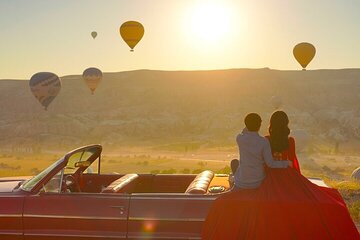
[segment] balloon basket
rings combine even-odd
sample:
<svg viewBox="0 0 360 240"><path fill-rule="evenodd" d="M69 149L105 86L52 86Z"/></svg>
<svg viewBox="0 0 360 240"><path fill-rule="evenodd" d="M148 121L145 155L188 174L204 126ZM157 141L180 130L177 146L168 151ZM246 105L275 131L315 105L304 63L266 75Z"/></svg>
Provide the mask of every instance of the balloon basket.
<svg viewBox="0 0 360 240"><path fill-rule="evenodd" d="M302 71L306 71L305 67L304 69L303 67Z"/></svg>
<svg viewBox="0 0 360 240"><path fill-rule="evenodd" d="M131 48L130 52L134 52L133 48L132 50Z"/></svg>

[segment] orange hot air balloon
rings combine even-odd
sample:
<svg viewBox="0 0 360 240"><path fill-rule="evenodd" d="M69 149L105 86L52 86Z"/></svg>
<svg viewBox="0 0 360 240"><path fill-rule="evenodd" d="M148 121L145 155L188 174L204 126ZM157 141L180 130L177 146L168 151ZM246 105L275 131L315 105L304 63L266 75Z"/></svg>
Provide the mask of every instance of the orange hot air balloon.
<svg viewBox="0 0 360 240"><path fill-rule="evenodd" d="M133 51L134 48L142 38L144 34L144 28L142 24L138 22L134 21L127 21L121 25L119 31L122 38L131 49L130 51Z"/></svg>
<svg viewBox="0 0 360 240"><path fill-rule="evenodd" d="M303 42L296 45L293 50L293 54L295 58L298 62L303 68L303 70L306 70L307 65L311 62L314 57L316 53L316 49L312 44L305 42Z"/></svg>

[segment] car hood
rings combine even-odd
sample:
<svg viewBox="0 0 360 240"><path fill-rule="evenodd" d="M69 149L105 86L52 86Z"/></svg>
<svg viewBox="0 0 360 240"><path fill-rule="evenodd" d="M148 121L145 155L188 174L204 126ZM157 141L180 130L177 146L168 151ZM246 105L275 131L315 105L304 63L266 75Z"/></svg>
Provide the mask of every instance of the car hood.
<svg viewBox="0 0 360 240"><path fill-rule="evenodd" d="M10 177L0 178L0 193L3 192L12 192L15 187L18 186L19 183L24 181L30 178L32 178L27 176L25 177Z"/></svg>

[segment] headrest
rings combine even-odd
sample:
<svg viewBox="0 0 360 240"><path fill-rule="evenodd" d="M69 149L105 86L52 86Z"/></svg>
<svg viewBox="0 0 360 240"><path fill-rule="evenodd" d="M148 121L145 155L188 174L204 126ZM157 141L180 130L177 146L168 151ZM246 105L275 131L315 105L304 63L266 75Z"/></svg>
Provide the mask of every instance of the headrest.
<svg viewBox="0 0 360 240"><path fill-rule="evenodd" d="M198 174L192 182L188 187L185 192L185 193L194 194L206 194L208 187L210 183L214 176L214 173L211 171L207 170Z"/></svg>
<svg viewBox="0 0 360 240"><path fill-rule="evenodd" d="M125 188L129 183L133 181L139 177L138 174L127 174L122 177L114 181L105 188L102 192L103 193L115 193L120 192L120 190Z"/></svg>

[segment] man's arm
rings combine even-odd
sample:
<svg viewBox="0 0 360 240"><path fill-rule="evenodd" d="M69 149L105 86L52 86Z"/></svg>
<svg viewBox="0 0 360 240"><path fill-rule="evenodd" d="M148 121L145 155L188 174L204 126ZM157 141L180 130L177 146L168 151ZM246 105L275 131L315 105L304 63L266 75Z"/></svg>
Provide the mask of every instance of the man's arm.
<svg viewBox="0 0 360 240"><path fill-rule="evenodd" d="M289 161L278 161L274 160L272 156L271 147L269 142L266 138L263 151L263 157L267 166L271 168L287 168L289 165Z"/></svg>
<svg viewBox="0 0 360 240"><path fill-rule="evenodd" d="M240 140L241 134L238 134L236 138L237 146L238 144L239 156L239 162L240 160Z"/></svg>

